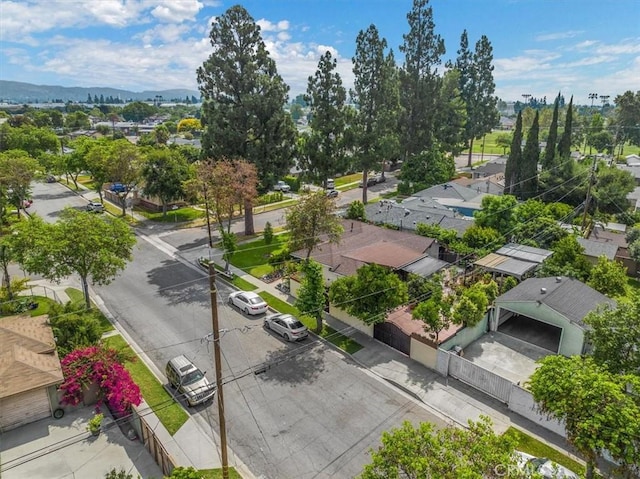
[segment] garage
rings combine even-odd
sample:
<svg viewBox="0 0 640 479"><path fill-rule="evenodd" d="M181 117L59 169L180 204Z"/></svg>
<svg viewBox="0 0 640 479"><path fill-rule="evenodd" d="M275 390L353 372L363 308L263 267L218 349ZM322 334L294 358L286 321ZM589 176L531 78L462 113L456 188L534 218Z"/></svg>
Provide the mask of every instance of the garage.
<svg viewBox="0 0 640 479"><path fill-rule="evenodd" d="M528 278L527 279L495 299L495 312L490 322L490 331L498 331L554 353L570 356L583 354L585 350L585 333L587 329L584 319L590 312L605 304L615 308L616 302L576 279L565 277Z"/></svg>
<svg viewBox="0 0 640 479"><path fill-rule="evenodd" d="M24 316L13 316L0 318L0 343L2 347L0 354L0 422L0 432L33 422L51 415L51 406L49 391L53 391L64 379L59 359L56 351L54 337L46 315L34 317Z"/></svg>
<svg viewBox="0 0 640 479"><path fill-rule="evenodd" d="M559 351L560 342L562 335L562 328L528 317L516 314L510 317L498 326L498 331L555 353Z"/></svg>
<svg viewBox="0 0 640 479"><path fill-rule="evenodd" d="M0 431L5 431L47 417L51 415L50 401L48 396L47 389L43 388L38 390L30 391L0 399Z"/></svg>

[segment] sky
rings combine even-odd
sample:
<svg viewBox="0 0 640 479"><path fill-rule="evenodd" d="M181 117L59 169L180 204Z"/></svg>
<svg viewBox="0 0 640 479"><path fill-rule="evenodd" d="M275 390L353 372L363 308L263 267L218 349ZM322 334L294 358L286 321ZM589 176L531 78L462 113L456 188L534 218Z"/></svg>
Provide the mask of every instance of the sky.
<svg viewBox="0 0 640 479"><path fill-rule="evenodd" d="M134 91L180 88L197 89L196 70L213 51L208 38L212 21L238 2L219 0L0 0L0 79L46 85L119 88ZM471 47L484 34L493 46L496 95L506 101L522 100L525 94L551 101L559 91L567 98L573 94L576 104L590 104L589 94L608 95L612 99L628 90L640 91L640 0L431 0L436 31L444 40L447 51L439 68L442 73L446 60L455 60L463 30L467 30ZM352 58L358 33L373 24L387 41L399 64L404 60L399 48L408 29L407 16L413 0L246 0L241 3L261 28L263 39L293 97L306 91L308 77L314 73L321 55L329 50L338 62L338 70L347 89L353 85Z"/></svg>

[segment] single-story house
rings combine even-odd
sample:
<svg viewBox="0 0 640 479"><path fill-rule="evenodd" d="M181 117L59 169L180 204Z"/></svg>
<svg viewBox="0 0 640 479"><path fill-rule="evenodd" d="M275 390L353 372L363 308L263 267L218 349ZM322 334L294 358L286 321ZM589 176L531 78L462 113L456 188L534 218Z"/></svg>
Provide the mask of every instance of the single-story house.
<svg viewBox="0 0 640 479"><path fill-rule="evenodd" d="M617 248L614 259L622 263L627 270L627 274L632 277L635 277L640 271L640 264L632 259L629 253L628 244L626 240L625 229L619 230L616 226L612 231L603 225L598 225L592 229L589 238L590 241L598 242L617 246Z"/></svg>
<svg viewBox="0 0 640 479"><path fill-rule="evenodd" d="M490 322L490 331L501 331L559 354L569 356L582 354L586 351L585 338L586 325L583 320L589 312L605 306L616 307L614 301L578 280L566 277L528 278L512 289L501 295L494 302L495 310Z"/></svg>
<svg viewBox="0 0 640 479"><path fill-rule="evenodd" d="M419 198L430 198L436 201L443 206L450 208L464 216L473 217L473 213L481 209L481 203L483 198L489 194L468 187L462 186L454 182L448 182L422 190L412 195Z"/></svg>
<svg viewBox="0 0 640 479"><path fill-rule="evenodd" d="M625 165L619 164L618 163L617 167L622 170L629 172L634 178L635 182L637 186L640 186L640 164Z"/></svg>
<svg viewBox="0 0 640 479"><path fill-rule="evenodd" d="M473 189L477 192L483 192L488 194L501 195L504 193L504 173L498 173L491 175L483 176L475 176L477 172L474 172L474 178L461 177L450 181L452 182L468 188Z"/></svg>
<svg viewBox="0 0 640 479"><path fill-rule="evenodd" d="M596 241L589 239L578 237L577 240L580 245L584 248L584 255L592 264L596 264L600 256L604 256L610 260L614 260L618 249L618 245L614 243Z"/></svg>
<svg viewBox="0 0 640 479"><path fill-rule="evenodd" d="M327 285L339 277L354 275L361 266L368 264L376 264L388 267L392 269L397 269L420 259L427 255L437 258L439 247L437 240L406 232L389 229L354 220L344 220L342 222L344 230L339 243L332 243L325 241L312 250L311 258L323 265L323 272ZM306 251L301 250L291 254L295 258L302 259L306 257Z"/></svg>
<svg viewBox="0 0 640 479"><path fill-rule="evenodd" d="M379 225L390 225L402 230L416 231L417 224L438 225L446 229L454 229L460 238L467 229L473 225L473 221L464 218L452 209L448 208L429 198L408 197L400 203L389 200L382 200L377 203L370 203L365 206L365 213L367 220Z"/></svg>
<svg viewBox="0 0 640 479"><path fill-rule="evenodd" d="M52 330L48 323L48 315L36 316L13 316L0 319L0 343L2 347L0 351L0 432L18 427L52 415L53 411L58 408L56 388L64 380Z"/></svg>

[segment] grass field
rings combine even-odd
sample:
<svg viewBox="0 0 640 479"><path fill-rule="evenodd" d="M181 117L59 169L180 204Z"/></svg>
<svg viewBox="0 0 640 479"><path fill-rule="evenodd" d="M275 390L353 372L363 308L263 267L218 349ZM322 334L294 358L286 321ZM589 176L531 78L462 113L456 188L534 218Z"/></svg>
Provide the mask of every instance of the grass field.
<svg viewBox="0 0 640 479"><path fill-rule="evenodd" d="M169 223L188 222L203 218L205 214L203 210L190 207L183 207L175 210L168 209L165 217L162 212L153 212L140 208L134 208L135 212L143 216L149 220L164 223Z"/></svg>
<svg viewBox="0 0 640 479"><path fill-rule="evenodd" d="M272 266L268 264L269 257L273 253L279 253L285 249L289 236L287 233L273 236L273 242L269 245L265 244L264 239L260 239L239 245L237 251L232 258L231 262L235 267L239 268L255 277L259 278L273 270Z"/></svg>
<svg viewBox="0 0 640 479"><path fill-rule="evenodd" d="M137 357L133 351L120 335L116 335L105 339L104 341L106 345L117 350L121 350L126 352L135 356L137 360L132 362L125 362L125 367L131 375L133 380L139 387L143 397L162 423L169 433L173 436L188 419L188 415L184 410L172 397L141 360Z"/></svg>

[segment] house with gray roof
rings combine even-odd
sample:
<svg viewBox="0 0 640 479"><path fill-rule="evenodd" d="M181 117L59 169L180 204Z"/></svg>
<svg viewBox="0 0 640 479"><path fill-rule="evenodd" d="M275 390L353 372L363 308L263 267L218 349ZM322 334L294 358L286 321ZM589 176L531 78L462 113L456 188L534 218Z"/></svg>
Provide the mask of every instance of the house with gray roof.
<svg viewBox="0 0 640 479"><path fill-rule="evenodd" d="M413 194L413 196L420 198L428 198L436 201L441 205L450 208L464 216L473 217L473 213L481 209L481 204L483 197L491 195L472 188L460 185L454 182L448 182L425 189Z"/></svg>
<svg viewBox="0 0 640 479"><path fill-rule="evenodd" d="M495 299L495 312L490 322L490 330L503 332L556 353L568 356L583 354L586 350L585 333L588 328L584 321L586 315L600 307L616 308L616 302L576 279L565 277L547 277L543 278L530 278Z"/></svg>
<svg viewBox="0 0 640 479"><path fill-rule="evenodd" d="M593 264L597 263L600 256L604 256L610 260L614 260L618 250L618 245L611 242L602 242L578 237L577 240L580 245L584 248L584 256Z"/></svg>

